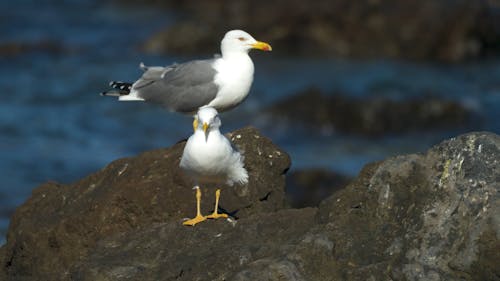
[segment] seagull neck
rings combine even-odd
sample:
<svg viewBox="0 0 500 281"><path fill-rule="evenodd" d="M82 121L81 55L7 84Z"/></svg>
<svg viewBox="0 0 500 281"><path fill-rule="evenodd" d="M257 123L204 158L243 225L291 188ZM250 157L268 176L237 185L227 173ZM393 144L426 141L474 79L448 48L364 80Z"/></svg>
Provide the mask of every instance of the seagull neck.
<svg viewBox="0 0 500 281"><path fill-rule="evenodd" d="M210 128L209 131L209 136L212 135L221 135L221 133L218 127L216 128Z"/></svg>
<svg viewBox="0 0 500 281"><path fill-rule="evenodd" d="M212 136L217 136L221 135L219 128L209 128L208 131L208 138L210 138ZM202 135L204 138L205 134L204 131L201 129L199 129L195 131L195 134Z"/></svg>
<svg viewBox="0 0 500 281"><path fill-rule="evenodd" d="M248 53L239 51L222 51L222 58L225 60L234 60L249 59L249 57Z"/></svg>

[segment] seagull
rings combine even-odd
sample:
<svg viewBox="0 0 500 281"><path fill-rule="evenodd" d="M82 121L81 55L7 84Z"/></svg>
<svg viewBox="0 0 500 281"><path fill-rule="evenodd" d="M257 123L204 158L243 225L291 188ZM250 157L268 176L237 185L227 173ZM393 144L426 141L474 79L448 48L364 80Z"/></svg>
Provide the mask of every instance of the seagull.
<svg viewBox="0 0 500 281"><path fill-rule="evenodd" d="M220 184L224 182L231 186L235 183L242 184L248 184L248 174L244 166L244 157L220 131L221 122L217 110L211 107L202 107L194 117L193 125L194 133L190 137L186 143L180 163L181 168L195 183L197 207L197 216L182 223L186 225L192 226L207 219L227 218L227 214L218 214L218 206L220 195L220 189L217 189L215 195L215 205L213 213L207 216L203 216L200 211L201 195L199 184L214 183Z"/></svg>
<svg viewBox="0 0 500 281"><path fill-rule="evenodd" d="M106 96L118 96L119 101L144 101L158 104L172 111L188 114L193 114L201 107L205 106L212 107L219 111L225 111L233 108L241 103L247 96L253 81L254 65L248 54L251 49L257 49L265 51L272 51L271 46L267 43L258 41L245 31L239 30L233 30L226 33L221 42L221 54L211 59L190 61L185 63L161 67L157 66L149 67L141 63L140 67L144 72L141 78L132 83L112 81L109 86L114 89L100 94Z"/></svg>

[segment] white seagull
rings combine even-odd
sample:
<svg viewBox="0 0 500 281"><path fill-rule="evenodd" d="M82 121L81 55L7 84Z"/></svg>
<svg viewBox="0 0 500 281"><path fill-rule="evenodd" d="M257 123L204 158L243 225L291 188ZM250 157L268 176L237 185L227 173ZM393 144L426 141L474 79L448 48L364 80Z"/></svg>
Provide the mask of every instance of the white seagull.
<svg viewBox="0 0 500 281"><path fill-rule="evenodd" d="M193 121L194 134L188 140L185 146L181 160L180 165L184 172L192 178L195 184L197 205L197 213L195 218L186 221L182 224L192 226L209 218L215 219L228 216L225 214L221 214L217 213L220 194L220 189L216 190L215 206L212 214L208 216L203 216L200 211L201 193L199 188L199 184L214 183L221 183L225 182L231 186L235 183L242 184L248 183L248 173L244 167L243 156L219 130L221 123L216 109L209 107L203 107L198 112Z"/></svg>
<svg viewBox="0 0 500 281"><path fill-rule="evenodd" d="M251 49L258 49L266 51L273 50L269 44L255 40L250 34L241 30L233 30L226 33L221 42L221 55L212 59L191 61L181 64L175 64L164 67L147 67L141 63L140 67L144 70L143 76L134 83L118 82L110 82L110 86L115 89L101 93L106 96L117 96L120 101L144 101L159 104L172 111L184 113L194 113L201 107L205 106L212 107L220 111L228 110L240 104L247 96L253 81L254 65L248 54Z"/></svg>

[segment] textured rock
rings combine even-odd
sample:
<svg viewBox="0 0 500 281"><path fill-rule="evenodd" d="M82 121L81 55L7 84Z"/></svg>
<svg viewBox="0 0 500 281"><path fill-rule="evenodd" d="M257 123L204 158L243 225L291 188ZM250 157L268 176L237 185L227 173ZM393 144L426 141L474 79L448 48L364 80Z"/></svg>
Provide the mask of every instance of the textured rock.
<svg viewBox="0 0 500 281"><path fill-rule="evenodd" d="M269 41L276 52L319 56L407 58L412 59L433 59L445 61L456 61L492 53L498 54L500 47L500 23L497 19L500 9L498 4L493 1L460 0L456 1L410 0L405 1L389 0L375 0L353 1L346 0L305 2L298 0L249 1L245 0L220 0L207 2L191 1L162 1L168 4L169 9L179 9L185 16L181 22L171 25L151 38L144 46L148 50L185 53L215 51L206 49L206 42L217 43L229 27L243 27L263 40Z"/></svg>
<svg viewBox="0 0 500 281"><path fill-rule="evenodd" d="M234 280L246 276L246 266L253 268L257 264L262 263L264 267L269 266L268 256L277 257L270 260L280 260L281 256L285 256L288 248L292 248L297 242L297 234L305 233L314 222L315 209L305 209L303 210L283 210L267 214L256 215L240 220L234 225L224 221L219 221L201 224L194 228L187 228L175 222L160 224L149 229L125 234L102 241L86 262L76 265L72 271L71 276L73 280L207 280ZM294 267L292 263L290 268L277 269L274 273L270 272L265 273L274 277L270 280L278 280L276 276L281 273L294 274ZM250 276L255 276L256 272L250 268ZM241 279L245 280L263 280L261 279ZM230 277L235 275L240 277Z"/></svg>
<svg viewBox="0 0 500 281"><path fill-rule="evenodd" d="M319 90L312 88L299 93L276 103L266 110L272 115L286 120L299 121L311 126L317 126L328 131L338 131L348 133L367 135L382 135L388 133L404 133L418 130L461 128L466 127L473 114L457 102L445 100L434 97L427 97L405 101L396 101L381 97L359 99L346 97L341 95L323 95Z"/></svg>
<svg viewBox="0 0 500 281"><path fill-rule="evenodd" d="M500 137L494 134L479 133L462 136L442 143L422 155L410 155L394 157L380 163L367 166L356 180L346 188L336 193L320 205L319 218L325 227L316 229L313 233L323 234L336 245L331 256L331 262L337 266L341 275L347 280L500 280L500 268L492 262L500 260L500 252L487 249L500 249L500 222L499 218L500 196Z"/></svg>
<svg viewBox="0 0 500 281"><path fill-rule="evenodd" d="M184 181L174 166L178 160L182 144L114 162L103 170L71 186L47 184L37 189L30 200L17 210L10 226L7 245L0 249L0 280L275 280L500 280L498 264L500 243L500 136L489 133L472 133L445 141L423 154L404 155L367 165L349 185L321 202L318 208L283 209L283 174L290 163L287 156L254 130L244 129L233 134L236 143L245 147L251 178L248 191L241 201L248 200L237 221L216 220L189 227L180 225L181 217L192 210L193 197ZM236 190L224 189L221 203L238 205ZM260 196L268 191L272 191L265 199Z"/></svg>
<svg viewBox="0 0 500 281"><path fill-rule="evenodd" d="M162 149L144 153L136 157L117 160L98 172L70 185L47 183L34 190L32 196L25 204L18 208L12 218L6 246L7 259L3 263L3 268L9 276L15 277L40 278L40 280L54 280L67 276L68 272L54 272L54 264L66 269L76 262L88 256L96 246L96 242L108 236L149 227L153 224L169 221L179 225L183 217L192 217L195 213L195 197L190 184L178 167L185 142L181 142L168 149ZM235 217L248 216L255 213L272 212L284 207L284 173L291 163L288 155L272 144L270 140L260 135L255 129L248 128L234 132L233 140L242 150L256 152L246 154L245 164L251 180L247 186L230 188L222 185L221 206ZM202 187L203 196L202 209L206 212L212 211L214 199L214 188Z"/></svg>

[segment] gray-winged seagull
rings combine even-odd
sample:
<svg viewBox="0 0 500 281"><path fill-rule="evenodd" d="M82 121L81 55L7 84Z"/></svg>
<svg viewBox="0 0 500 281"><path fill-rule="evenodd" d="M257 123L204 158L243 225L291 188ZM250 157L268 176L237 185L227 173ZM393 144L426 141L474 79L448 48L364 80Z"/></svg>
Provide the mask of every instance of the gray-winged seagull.
<svg viewBox="0 0 500 281"><path fill-rule="evenodd" d="M241 103L247 96L253 81L254 65L248 53L251 49L257 49L267 51L273 50L269 44L255 40L252 36L241 30L233 30L226 33L221 42L221 56L212 59L191 61L180 64L175 64L164 67L146 67L141 62L141 67L144 71L142 77L134 83L118 82L112 81L109 86L115 88L101 94L108 96L118 96L120 101L144 101L159 104L172 111L184 113L195 113L200 107L209 106L221 111L230 109Z"/></svg>

